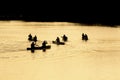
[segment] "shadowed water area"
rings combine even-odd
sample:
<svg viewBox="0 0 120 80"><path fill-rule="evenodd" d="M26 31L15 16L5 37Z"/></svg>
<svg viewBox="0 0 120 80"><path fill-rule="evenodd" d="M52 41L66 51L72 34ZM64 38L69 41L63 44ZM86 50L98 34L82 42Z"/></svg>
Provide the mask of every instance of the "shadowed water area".
<svg viewBox="0 0 120 80"><path fill-rule="evenodd" d="M120 71L120 39L119 34L120 36L120 27L95 26L79 25L74 23L62 22L34 22L14 21L0 21L0 74L0 80L120 80L120 75L119 77ZM49 49L44 52L41 50L37 50L33 53L30 52L32 51L27 51L26 48L31 46L29 45L32 43L28 41L28 36L30 33L34 36L36 35L38 40L36 45L42 45L43 40L46 40L51 47L51 49ZM64 34L68 37L68 41L63 45L57 45L52 43L52 41L56 39L56 37L60 37L60 41L62 41L61 35L62 37ZM82 40L82 33L86 33L88 36L89 40L87 41Z"/></svg>

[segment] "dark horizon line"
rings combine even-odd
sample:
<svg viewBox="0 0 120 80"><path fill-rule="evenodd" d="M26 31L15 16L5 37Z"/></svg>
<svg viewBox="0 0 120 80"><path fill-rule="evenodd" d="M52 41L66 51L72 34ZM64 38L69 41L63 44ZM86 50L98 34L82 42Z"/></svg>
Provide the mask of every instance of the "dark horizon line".
<svg viewBox="0 0 120 80"><path fill-rule="evenodd" d="M118 17L119 18L115 17L104 17L96 16L98 17L94 16L96 17L92 16L86 16L88 17L84 16L36 16L38 15L34 16L36 15L30 16L26 16L20 15L18 16L0 16L0 20L19 20L28 21L43 22L69 22L80 23L90 25L98 24L103 25L112 26L116 26L120 25L120 21L118 19L120 18Z"/></svg>

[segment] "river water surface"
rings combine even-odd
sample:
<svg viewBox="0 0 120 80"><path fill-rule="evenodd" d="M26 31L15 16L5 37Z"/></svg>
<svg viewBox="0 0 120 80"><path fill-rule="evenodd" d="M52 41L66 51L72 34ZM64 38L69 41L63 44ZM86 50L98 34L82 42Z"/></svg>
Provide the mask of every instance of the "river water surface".
<svg viewBox="0 0 120 80"><path fill-rule="evenodd" d="M0 74L0 80L120 80L120 31L120 27L95 26L87 26L77 25L73 23L63 22L33 22L13 21L0 21ZM44 52L40 50L36 50L35 53L31 53L31 51L27 51L26 48L31 46L29 45L32 43L27 40L28 36L30 33L34 36L36 35L38 39L37 45L41 45L42 41L45 40L47 41L50 46L51 44L51 49L46 50L46 52ZM62 41L61 36L64 34L68 36L68 42L65 43L65 45L59 45L52 44L52 40L56 40L56 37L60 37L61 42ZM82 33L84 33L88 34L89 41L82 41L81 37Z"/></svg>

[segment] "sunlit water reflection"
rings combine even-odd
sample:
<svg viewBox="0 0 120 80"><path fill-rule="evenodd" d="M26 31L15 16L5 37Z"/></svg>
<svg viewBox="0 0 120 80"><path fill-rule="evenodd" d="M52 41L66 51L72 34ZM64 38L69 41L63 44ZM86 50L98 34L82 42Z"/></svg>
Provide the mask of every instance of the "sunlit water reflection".
<svg viewBox="0 0 120 80"><path fill-rule="evenodd" d="M114 27L87 26L83 26L65 22L59 23L61 22L32 22L12 21L1 21L0 24L0 55L0 80L120 80L119 73L120 75L120 53L119 55L120 49L120 29L119 27L113 28ZM37 34L38 40L37 44L40 46L43 40L47 40L49 45L51 45L51 49L47 50L44 52L40 50L36 50L35 53L31 53L31 52L26 50L27 47L30 47L30 43L27 39L30 32L33 36ZM62 42L61 36L65 33L68 37L68 43L67 41L65 45L59 45L52 44L52 40L55 40L57 36L60 37L60 38ZM81 37L82 33L84 33L88 34L89 40L87 41L82 41Z"/></svg>

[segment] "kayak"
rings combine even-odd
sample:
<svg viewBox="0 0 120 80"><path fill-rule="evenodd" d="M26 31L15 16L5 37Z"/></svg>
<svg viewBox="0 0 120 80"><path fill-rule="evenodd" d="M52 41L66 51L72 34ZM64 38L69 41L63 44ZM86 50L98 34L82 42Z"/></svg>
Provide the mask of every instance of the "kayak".
<svg viewBox="0 0 120 80"><path fill-rule="evenodd" d="M39 47L29 48L26 49L28 50L32 50L30 51L34 52L34 50L41 50L45 51L46 49L50 49L51 47L52 46L48 45L44 47L43 46Z"/></svg>
<svg viewBox="0 0 120 80"><path fill-rule="evenodd" d="M65 45L65 43L64 42L60 42L52 41L53 44L61 45Z"/></svg>

